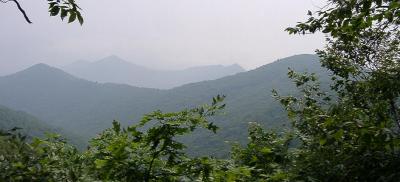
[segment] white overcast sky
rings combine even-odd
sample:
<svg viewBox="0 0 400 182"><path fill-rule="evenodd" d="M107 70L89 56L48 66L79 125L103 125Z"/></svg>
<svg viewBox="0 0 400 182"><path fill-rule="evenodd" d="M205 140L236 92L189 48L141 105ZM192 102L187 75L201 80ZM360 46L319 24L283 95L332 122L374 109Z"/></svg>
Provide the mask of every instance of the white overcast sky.
<svg viewBox="0 0 400 182"><path fill-rule="evenodd" d="M324 0L76 0L82 6L85 23L82 27L78 23L70 24L63 22L57 17L48 17L47 0L19 0L34 24L26 23L14 3L10 2L5 4L0 3L0 75L8 74L40 62L58 66L64 65L79 60L97 60L110 55L116 55L133 63L159 69L179 69L193 66L215 64L221 64L225 65L237 63L247 69L251 69L265 64L280 58L303 53L313 53L315 49L323 47L324 39L323 34L302 36L289 35L284 29L306 19L307 10L314 10L323 5Z"/></svg>

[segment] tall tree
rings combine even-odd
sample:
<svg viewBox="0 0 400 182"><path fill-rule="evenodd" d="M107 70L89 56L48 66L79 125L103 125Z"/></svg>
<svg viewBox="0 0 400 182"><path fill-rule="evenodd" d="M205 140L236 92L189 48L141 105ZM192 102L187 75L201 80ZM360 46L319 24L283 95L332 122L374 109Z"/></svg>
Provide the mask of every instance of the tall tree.
<svg viewBox="0 0 400 182"><path fill-rule="evenodd" d="M317 51L323 66L334 72L332 88L336 93L332 100L319 90L318 85L311 83L317 79L311 75L300 75L293 72L289 74L296 82L304 94L302 98L286 97L279 97L292 117L294 127L297 131L302 142L302 149L299 153L297 174L303 174L314 179L328 181L396 181L400 176L400 118L399 114L400 70L400 33L398 27L400 23L400 2L396 0L329 0L327 5L316 13L308 12L310 19L286 30L293 34L306 34L321 31L327 35L327 43L325 49Z"/></svg>

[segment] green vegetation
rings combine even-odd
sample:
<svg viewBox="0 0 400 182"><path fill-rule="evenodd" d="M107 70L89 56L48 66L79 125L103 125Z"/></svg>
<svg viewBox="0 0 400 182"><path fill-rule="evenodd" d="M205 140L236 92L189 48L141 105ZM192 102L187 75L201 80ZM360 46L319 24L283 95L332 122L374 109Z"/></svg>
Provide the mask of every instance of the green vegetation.
<svg viewBox="0 0 400 182"><path fill-rule="evenodd" d="M398 25L399 21L400 3L396 0L353 0L345 1L329 0L329 5L317 13L317 18L310 13L311 17L308 21L288 30L292 33L313 33L318 30L322 30L330 36L326 49L318 51L322 65L332 71L331 91L326 92L321 89L322 85L314 73L300 73L290 70L288 75L298 89L298 93L291 96L274 91L274 97L284 106L291 124L287 130L275 131L265 131L261 125L251 123L249 129L249 141L246 146L233 145L230 158L220 159L209 157L191 157L184 154L185 145L179 139L199 128L216 132L218 128L212 119L226 105L222 104L224 97L220 96L214 98L212 104L176 112L165 113L158 111L145 115L138 124L122 127L115 121L112 128L104 131L90 142L88 150L81 152L54 136L43 140L37 139L32 142L26 142L18 135L4 132L1 138L0 169L2 177L6 181L242 181L398 181L400 177L400 118L399 111L400 78L399 49L400 45ZM185 95L175 92L185 98Z"/></svg>
<svg viewBox="0 0 400 182"><path fill-rule="evenodd" d="M287 77L288 67L300 72L305 71L318 73L327 90L329 79L327 73L318 62L318 57L314 55L297 55L288 58L282 59L253 70L215 80L189 84L169 90L162 90L143 88L114 84L101 84L76 78L58 69L42 64L36 65L18 73L0 78L0 100L2 104L13 109L25 111L39 118L47 124L60 128L64 131L79 136L87 141L98 133L107 128L111 127L111 122L115 119L120 121L123 126L128 126L137 123L142 115L158 109L167 112L172 112L202 104L207 103L209 99L218 94L223 94L227 96L226 101L227 106L223 114L215 118L215 123L222 129L215 135L200 130L182 139L188 146L188 152L195 155L205 154L226 157L229 153L230 145L224 141L238 141L242 144L247 143L247 127L249 122L259 122L263 127L274 128L281 128L289 123L285 113L279 103L271 97L271 92L274 88L284 94L298 93Z"/></svg>
<svg viewBox="0 0 400 182"><path fill-rule="evenodd" d="M118 122L113 121L113 127L104 131L91 141L87 151L80 153L77 149L63 141L59 136L55 135L43 140L37 139L30 143L26 143L20 135L15 135L11 133L3 132L0 140L5 147L0 150L0 178L6 181L132 181L189 181L200 180L204 181L217 180L234 180L245 179L250 176L250 170L245 167L236 167L228 161L216 160L209 158L188 158L183 151L186 146L175 138L193 132L196 128L201 127L216 133L217 127L206 119L212 117L226 105L222 103L224 96L218 96L213 99L212 104L172 113L163 113L158 111L145 115L138 125L122 128ZM144 132L140 129L148 124L151 127Z"/></svg>
<svg viewBox="0 0 400 182"><path fill-rule="evenodd" d="M62 21L63 20L68 17L68 23L71 23L77 20L82 25L84 21L80 11L82 9L76 4L75 0L47 0L47 2L49 6L49 10L50 16L60 16ZM19 10L23 16L26 22L31 23L33 23L32 22L18 0L0 0L0 3L3 3L14 2Z"/></svg>
<svg viewBox="0 0 400 182"><path fill-rule="evenodd" d="M22 111L16 111L0 105L0 130L6 131L10 131L12 130L16 131L20 134L28 139L29 141L34 138L37 137L41 138L46 136L46 134L53 133L58 133L62 135L67 138L71 143L80 148L85 148L85 141L81 138L77 136L72 132L66 132L65 130L55 127L50 124L46 124L46 122L42 121L34 116Z"/></svg>
<svg viewBox="0 0 400 182"><path fill-rule="evenodd" d="M75 0L48 0L50 16L60 16L61 20L63 20L68 17L68 23L71 23L77 20L82 25L84 21L82 16L80 12L81 8L76 4Z"/></svg>
<svg viewBox="0 0 400 182"><path fill-rule="evenodd" d="M46 132L55 132L55 130L51 129L51 127L45 124L41 121L33 116L21 111L15 111L3 106L0 106L0 128L3 130L10 130L14 128L20 128L22 129L18 131L22 134L31 137L43 137Z"/></svg>

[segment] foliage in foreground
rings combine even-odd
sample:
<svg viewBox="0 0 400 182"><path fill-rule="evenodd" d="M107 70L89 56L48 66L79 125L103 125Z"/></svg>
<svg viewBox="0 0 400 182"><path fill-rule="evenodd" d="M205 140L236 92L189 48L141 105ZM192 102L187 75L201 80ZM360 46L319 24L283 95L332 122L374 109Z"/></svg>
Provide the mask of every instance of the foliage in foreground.
<svg viewBox="0 0 400 182"><path fill-rule="evenodd" d="M395 181L400 178L399 166L400 162L399 152L400 144L398 129L389 109L384 104L379 103L376 109L356 107L355 100L340 95L332 101L329 96L319 90L317 80L313 75L299 74L289 71L289 77L293 79L304 95L300 97L283 97L276 94L277 99L283 104L292 120L293 130L280 133L263 130L257 123L251 123L249 129L249 142L247 146L233 145L231 159L218 159L207 157L190 157L184 154L185 145L177 139L200 127L216 133L218 127L208 120L226 105L221 103L224 98L219 96L213 99L212 104L173 113L164 113L157 111L144 116L139 124L124 128L117 122L113 121L113 127L104 131L91 141L87 151L81 152L56 135L49 135L47 139L35 139L31 142L26 142L22 136L3 131L0 143L0 161L1 179L7 181Z"/></svg>
<svg viewBox="0 0 400 182"><path fill-rule="evenodd" d="M289 76L303 94L299 97L275 95L287 111L293 127L291 131L279 133L271 131L265 131L256 124L251 124L249 131L249 143L244 147L237 145L233 147L231 159L216 159L208 157L190 157L184 154L185 145L176 139L201 127L216 133L217 128L209 119L225 106L221 103L223 97L214 98L212 104L175 113L163 113L158 111L144 116L140 124L123 129L116 121L113 128L106 130L90 142L89 148L84 152L80 152L55 135L43 140L36 139L32 142L25 142L21 136L8 133L3 133L0 139L0 178L5 181L398 181L400 177L400 110L398 106L400 90L399 15L400 3L396 0L356 0L342 1L330 0L326 10L318 11L318 17L311 17L308 21L288 30L293 33L303 33L321 30L331 35L325 50L317 51L324 66L333 72L332 96L322 92L314 74L299 74L289 70Z"/></svg>
<svg viewBox="0 0 400 182"><path fill-rule="evenodd" d="M35 139L31 142L26 142L22 136L3 131L0 143L2 147L0 151L0 179L7 181L94 181L98 180L105 181L193 181L197 180L206 181L224 181L244 179L250 175L250 169L246 167L237 167L230 161L213 159L205 157L201 158L190 158L184 154L185 145L177 140L177 137L190 133L199 127L201 127L216 133L217 127L206 119L215 114L225 106L222 102L224 96L218 96L213 99L212 104L173 113L164 113L157 111L144 116L138 125L122 128L118 122L113 121L113 128L107 129L92 140L87 150L83 152L78 151L75 147L66 143L59 135L49 135L47 139Z"/></svg>

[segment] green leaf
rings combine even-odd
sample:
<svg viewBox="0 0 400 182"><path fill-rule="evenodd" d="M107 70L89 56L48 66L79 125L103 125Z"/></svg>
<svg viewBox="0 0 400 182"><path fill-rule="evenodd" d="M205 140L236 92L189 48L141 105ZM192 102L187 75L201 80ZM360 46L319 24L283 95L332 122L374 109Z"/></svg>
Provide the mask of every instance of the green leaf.
<svg viewBox="0 0 400 182"><path fill-rule="evenodd" d="M321 146L325 145L327 141L327 139L325 138L320 138L319 142Z"/></svg>
<svg viewBox="0 0 400 182"><path fill-rule="evenodd" d="M77 18L80 24L82 25L84 22L83 18L79 12L77 14Z"/></svg>
<svg viewBox="0 0 400 182"><path fill-rule="evenodd" d="M58 15L58 14L60 11L60 7L56 6L55 6L51 8L50 11L50 16L54 16Z"/></svg>
<svg viewBox="0 0 400 182"><path fill-rule="evenodd" d="M74 11L70 11L70 16L68 22L69 23L70 23L74 21L75 21L76 17L76 13Z"/></svg>
<svg viewBox="0 0 400 182"><path fill-rule="evenodd" d="M21 162L17 162L12 164L14 166L12 167L19 168L23 168L24 166L25 165Z"/></svg>
<svg viewBox="0 0 400 182"><path fill-rule="evenodd" d="M64 20L64 18L68 15L68 11L65 9L61 9L61 11L60 15L62 20Z"/></svg>
<svg viewBox="0 0 400 182"><path fill-rule="evenodd" d="M104 167L107 163L107 161L106 160L96 159L94 163L95 163L96 168L98 168L99 169Z"/></svg>
<svg viewBox="0 0 400 182"><path fill-rule="evenodd" d="M334 136L335 139L338 140L342 139L342 138L344 134L344 130L342 129L341 129L335 133Z"/></svg>
<svg viewBox="0 0 400 182"><path fill-rule="evenodd" d="M265 147L261 149L261 152L265 155L266 154L268 154L272 153L272 149L268 147Z"/></svg>
<svg viewBox="0 0 400 182"><path fill-rule="evenodd" d="M49 4L49 9L53 8L57 3L55 2L51 2L47 4Z"/></svg>

